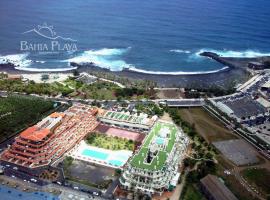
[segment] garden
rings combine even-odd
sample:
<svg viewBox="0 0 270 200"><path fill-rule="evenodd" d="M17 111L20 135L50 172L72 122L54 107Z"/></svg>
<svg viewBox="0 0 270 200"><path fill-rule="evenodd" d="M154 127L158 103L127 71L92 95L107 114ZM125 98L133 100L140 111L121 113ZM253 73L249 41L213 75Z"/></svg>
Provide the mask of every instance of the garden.
<svg viewBox="0 0 270 200"><path fill-rule="evenodd" d="M134 142L132 140L128 140L128 139L110 136L100 133L90 133L86 139L86 141L89 145L94 146L101 148L112 150L128 150L133 151L133 150L135 146Z"/></svg>

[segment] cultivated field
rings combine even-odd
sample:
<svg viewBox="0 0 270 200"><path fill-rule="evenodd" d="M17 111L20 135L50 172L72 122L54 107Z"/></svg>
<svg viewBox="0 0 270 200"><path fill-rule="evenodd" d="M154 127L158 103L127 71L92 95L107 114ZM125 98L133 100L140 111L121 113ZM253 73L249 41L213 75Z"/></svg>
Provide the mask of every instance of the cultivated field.
<svg viewBox="0 0 270 200"><path fill-rule="evenodd" d="M249 168L247 169L246 169L241 172L243 176L251 185L255 187L262 193L266 196L270 195L270 171L265 168Z"/></svg>
<svg viewBox="0 0 270 200"><path fill-rule="evenodd" d="M219 121L202 108L190 108L188 109L179 109L180 115L183 120L195 125L196 130L201 136L205 138L205 140L209 142L225 140L234 139L238 138Z"/></svg>
<svg viewBox="0 0 270 200"><path fill-rule="evenodd" d="M41 119L48 111L52 110L53 106L53 102L34 97L14 96L9 96L6 98L0 98L0 142L10 137L20 131L26 128L30 125L32 125Z"/></svg>

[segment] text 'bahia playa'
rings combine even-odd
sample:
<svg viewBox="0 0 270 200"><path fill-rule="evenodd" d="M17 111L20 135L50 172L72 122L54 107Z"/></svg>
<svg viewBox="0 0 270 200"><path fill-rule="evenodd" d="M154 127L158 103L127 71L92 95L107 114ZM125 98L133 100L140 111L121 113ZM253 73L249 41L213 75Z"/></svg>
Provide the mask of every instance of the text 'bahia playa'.
<svg viewBox="0 0 270 200"><path fill-rule="evenodd" d="M68 38L57 35L53 28L53 26L49 26L45 23L42 25L38 25L37 28L32 29L23 33L23 34L34 33L39 36L46 39L45 41L39 42L35 42L25 41L27 40L20 41L20 50L23 51L43 51L47 52L68 51L76 51L78 50L76 42L77 41L71 38Z"/></svg>

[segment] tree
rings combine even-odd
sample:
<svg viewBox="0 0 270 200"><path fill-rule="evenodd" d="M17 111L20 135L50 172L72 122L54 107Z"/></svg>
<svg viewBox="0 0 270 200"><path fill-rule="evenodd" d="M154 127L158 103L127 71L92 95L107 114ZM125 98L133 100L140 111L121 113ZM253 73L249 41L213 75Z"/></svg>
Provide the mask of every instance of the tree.
<svg viewBox="0 0 270 200"><path fill-rule="evenodd" d="M266 61L265 60L264 65L268 68L270 68L270 60Z"/></svg>
<svg viewBox="0 0 270 200"><path fill-rule="evenodd" d="M79 71L76 69L74 70L73 71L73 75L76 77L80 75Z"/></svg>
<svg viewBox="0 0 270 200"><path fill-rule="evenodd" d="M41 80L44 81L45 81L49 79L49 75L47 74L42 74L41 76Z"/></svg>

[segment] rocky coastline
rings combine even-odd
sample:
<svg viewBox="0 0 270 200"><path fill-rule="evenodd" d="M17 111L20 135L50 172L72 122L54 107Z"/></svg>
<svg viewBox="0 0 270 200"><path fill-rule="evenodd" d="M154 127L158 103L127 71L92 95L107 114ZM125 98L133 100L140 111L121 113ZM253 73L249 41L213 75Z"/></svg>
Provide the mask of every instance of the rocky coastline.
<svg viewBox="0 0 270 200"><path fill-rule="evenodd" d="M195 74L181 74L177 75L167 74L157 74L145 73L125 68L121 71L110 71L109 69L101 68L93 63L85 63L81 64L75 63L70 63L70 66L76 67L78 72L87 72L91 74L95 73L108 74L118 77L139 80L149 80L157 83L158 88L159 87L207 87L216 86L227 87L228 85L241 83L245 81L249 78L249 73L247 69L248 62L257 62L263 59L270 59L270 58L259 57L255 58L242 58L222 57L212 52L204 52L200 54L200 55L216 61L228 67L227 69L215 73ZM28 74L42 73L44 72L28 71L24 71L16 69L12 63L7 63L5 64L0 64L0 71L4 71L11 74L30 73ZM74 70L69 70L67 71L58 71L61 73L69 73ZM49 73L48 71L43 73Z"/></svg>

